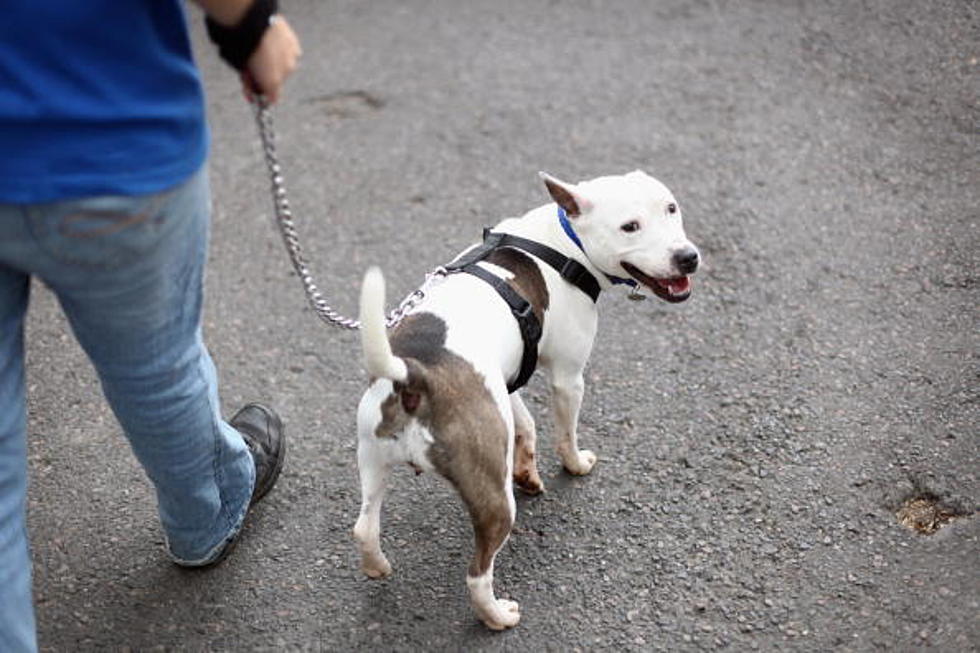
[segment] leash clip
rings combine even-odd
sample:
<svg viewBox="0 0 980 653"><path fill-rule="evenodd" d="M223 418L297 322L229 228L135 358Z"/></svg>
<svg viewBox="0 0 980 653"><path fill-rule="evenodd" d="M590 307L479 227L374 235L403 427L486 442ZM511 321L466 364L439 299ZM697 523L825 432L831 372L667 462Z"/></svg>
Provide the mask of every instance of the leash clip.
<svg viewBox="0 0 980 653"><path fill-rule="evenodd" d="M629 292L627 296L629 300L636 301L642 301L646 299L646 297L639 289L639 284L631 285Z"/></svg>

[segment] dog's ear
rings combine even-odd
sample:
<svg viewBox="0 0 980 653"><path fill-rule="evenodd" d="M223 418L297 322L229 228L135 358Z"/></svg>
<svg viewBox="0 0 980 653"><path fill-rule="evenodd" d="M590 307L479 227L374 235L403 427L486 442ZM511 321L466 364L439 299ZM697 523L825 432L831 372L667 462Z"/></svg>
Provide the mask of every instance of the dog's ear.
<svg viewBox="0 0 980 653"><path fill-rule="evenodd" d="M551 196L558 205L563 208L569 217L576 217L591 210L593 206L592 202L585 197L571 184L561 181L545 172L539 172L539 175L544 182Z"/></svg>

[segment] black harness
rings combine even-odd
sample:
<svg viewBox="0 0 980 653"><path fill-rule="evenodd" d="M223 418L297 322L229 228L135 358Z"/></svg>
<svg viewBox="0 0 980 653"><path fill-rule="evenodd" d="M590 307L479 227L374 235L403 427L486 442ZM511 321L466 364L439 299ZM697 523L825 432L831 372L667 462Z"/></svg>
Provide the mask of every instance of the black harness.
<svg viewBox="0 0 980 653"><path fill-rule="evenodd" d="M542 334L542 326L534 312L532 305L504 280L477 265L495 250L508 247L526 252L540 259L555 269L564 280L580 289L595 302L600 292L599 282L582 264L541 243L510 234L495 232L485 227L482 243L444 267L448 273L465 272L481 279L493 287L510 308L518 324L524 346L521 366L515 379L508 383L508 392L513 393L525 385L536 368L538 356L538 344Z"/></svg>

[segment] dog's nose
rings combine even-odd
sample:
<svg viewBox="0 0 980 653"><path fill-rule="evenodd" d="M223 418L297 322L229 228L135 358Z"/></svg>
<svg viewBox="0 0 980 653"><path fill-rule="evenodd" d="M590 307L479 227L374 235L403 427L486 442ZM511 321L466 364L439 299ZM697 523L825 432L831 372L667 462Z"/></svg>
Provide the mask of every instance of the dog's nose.
<svg viewBox="0 0 980 653"><path fill-rule="evenodd" d="M690 274L696 271L700 262L700 256L698 251L692 247L685 247L674 253L674 263L678 270L683 274Z"/></svg>

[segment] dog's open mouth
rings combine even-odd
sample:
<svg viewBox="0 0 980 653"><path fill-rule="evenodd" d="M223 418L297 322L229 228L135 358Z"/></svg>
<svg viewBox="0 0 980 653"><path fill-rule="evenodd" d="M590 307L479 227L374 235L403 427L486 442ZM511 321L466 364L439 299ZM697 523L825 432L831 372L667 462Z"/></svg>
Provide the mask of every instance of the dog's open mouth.
<svg viewBox="0 0 980 653"><path fill-rule="evenodd" d="M690 296L692 285L689 276L661 279L648 276L642 272L635 266L624 261L620 264L632 277L648 288L656 295L666 301L674 303L685 301Z"/></svg>

